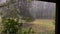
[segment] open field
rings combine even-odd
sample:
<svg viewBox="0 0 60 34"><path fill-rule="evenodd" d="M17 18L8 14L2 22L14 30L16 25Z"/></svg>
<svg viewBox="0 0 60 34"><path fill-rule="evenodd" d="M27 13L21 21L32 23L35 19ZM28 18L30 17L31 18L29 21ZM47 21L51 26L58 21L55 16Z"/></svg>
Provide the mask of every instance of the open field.
<svg viewBox="0 0 60 34"><path fill-rule="evenodd" d="M30 23L31 24L27 24L25 25L33 28L33 29L36 33L34 34L55 34L55 24L54 20L50 19L36 19L36 20Z"/></svg>

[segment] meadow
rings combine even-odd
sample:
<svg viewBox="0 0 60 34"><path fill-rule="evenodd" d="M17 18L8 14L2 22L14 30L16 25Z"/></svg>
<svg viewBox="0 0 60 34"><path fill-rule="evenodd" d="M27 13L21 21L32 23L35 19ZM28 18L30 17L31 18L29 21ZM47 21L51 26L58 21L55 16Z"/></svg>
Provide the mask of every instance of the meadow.
<svg viewBox="0 0 60 34"><path fill-rule="evenodd" d="M55 21L52 19L36 19L36 20L30 23L31 24L33 25L30 25L36 33L34 34L55 34Z"/></svg>

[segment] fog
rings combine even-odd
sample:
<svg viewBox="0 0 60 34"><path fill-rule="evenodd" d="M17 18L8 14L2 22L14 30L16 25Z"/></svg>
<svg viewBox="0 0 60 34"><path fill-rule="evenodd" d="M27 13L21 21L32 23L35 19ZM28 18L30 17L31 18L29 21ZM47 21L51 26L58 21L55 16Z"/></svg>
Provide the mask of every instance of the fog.
<svg viewBox="0 0 60 34"><path fill-rule="evenodd" d="M29 10L30 10L30 14L35 18L47 18L51 19L55 18L55 13L56 9L55 11L56 7L55 8L56 4L54 3L49 2L37 1L32 1L31 6Z"/></svg>
<svg viewBox="0 0 60 34"><path fill-rule="evenodd" d="M9 11L7 7L4 7L0 8L1 11L1 9L7 12L4 12L4 17L7 16L9 16L10 13L12 8L17 8L21 9L17 12L18 11L13 11L16 12L19 14L23 15L23 17L27 17L28 16L32 18L33 20L33 18L38 19L36 18L41 19L54 19L55 17L55 10L56 12L55 8L56 9L55 5L56 7L56 3L47 2L41 1L33 1L29 3L30 2L21 1L23 2L19 1L19 5L18 2L14 3L13 6L8 7L10 8ZM0 0L0 2L6 2L2 0L3 1ZM17 0L17 1L18 1L19 0ZM28 5L27 6L27 4L28 4ZM8 14L7 15L7 13L8 13Z"/></svg>

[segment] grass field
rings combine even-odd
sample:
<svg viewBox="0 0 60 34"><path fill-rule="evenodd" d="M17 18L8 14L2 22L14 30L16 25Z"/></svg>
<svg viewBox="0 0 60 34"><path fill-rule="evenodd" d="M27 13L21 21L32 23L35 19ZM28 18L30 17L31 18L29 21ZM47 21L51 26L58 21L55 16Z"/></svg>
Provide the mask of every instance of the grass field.
<svg viewBox="0 0 60 34"><path fill-rule="evenodd" d="M37 19L34 21L30 23L35 24L33 25L32 26L33 30L37 33L34 34L55 34L55 21L51 19Z"/></svg>

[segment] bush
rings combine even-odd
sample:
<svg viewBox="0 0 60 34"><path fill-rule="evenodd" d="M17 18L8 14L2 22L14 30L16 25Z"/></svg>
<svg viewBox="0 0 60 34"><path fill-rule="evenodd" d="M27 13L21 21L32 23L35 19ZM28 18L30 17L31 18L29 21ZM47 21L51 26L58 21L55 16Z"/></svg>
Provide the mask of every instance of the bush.
<svg viewBox="0 0 60 34"><path fill-rule="evenodd" d="M29 29L27 30L23 27L23 23L19 23L13 19L5 19L3 24L4 26L4 31L3 29L2 33L9 34L31 34L32 32L32 28L31 27L26 29Z"/></svg>
<svg viewBox="0 0 60 34"><path fill-rule="evenodd" d="M5 28L3 32L7 34L16 34L18 31L18 23L12 19L5 19L8 21L5 21L4 25L4 29Z"/></svg>

